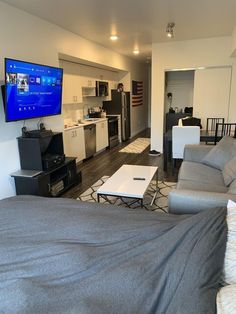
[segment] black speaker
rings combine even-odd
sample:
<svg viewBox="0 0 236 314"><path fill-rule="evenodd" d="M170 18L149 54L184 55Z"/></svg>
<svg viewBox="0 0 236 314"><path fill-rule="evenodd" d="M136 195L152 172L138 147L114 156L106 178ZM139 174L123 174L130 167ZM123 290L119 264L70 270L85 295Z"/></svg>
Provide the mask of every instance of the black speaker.
<svg viewBox="0 0 236 314"><path fill-rule="evenodd" d="M20 159L21 167L22 169L37 170L47 170L44 167L43 159L45 155L52 156L58 155L60 156L64 156L64 152L63 143L62 133L52 133L52 136L42 137L37 137L35 138L26 136L26 137L23 136L18 138L18 144Z"/></svg>

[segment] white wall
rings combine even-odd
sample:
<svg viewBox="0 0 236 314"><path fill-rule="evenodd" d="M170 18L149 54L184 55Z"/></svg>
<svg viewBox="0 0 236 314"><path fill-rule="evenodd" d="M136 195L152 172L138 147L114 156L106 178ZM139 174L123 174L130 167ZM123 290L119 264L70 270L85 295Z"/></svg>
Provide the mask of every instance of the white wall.
<svg viewBox="0 0 236 314"><path fill-rule="evenodd" d="M149 103L148 112L148 126L150 129L151 125L151 71L152 73L151 68L151 64L148 64L148 90L147 88L148 92L148 105Z"/></svg>
<svg viewBox="0 0 236 314"><path fill-rule="evenodd" d="M173 69L195 69L201 67L214 67L218 66L233 65L230 99L229 118L231 121L236 119L236 110L235 106L236 100L236 64L234 59L230 58L232 47L231 37L217 37L219 38L214 38L194 40L164 43L160 44L153 44L152 49L152 89L151 112L151 148L161 151L163 150L163 133L164 103L165 71Z"/></svg>
<svg viewBox="0 0 236 314"><path fill-rule="evenodd" d="M67 31L59 27L8 5L0 1L0 40L1 44L0 55L0 80L4 80L4 67L3 62L6 57L55 66L59 66L59 53L94 62L129 72L130 72L130 79L147 81L147 76L146 65L142 65L129 58L125 57ZM0 176L0 199L15 194L13 179L8 175L19 168L19 160L16 137L20 135L23 122L5 123L2 102L0 99L0 163L1 167ZM147 101L146 105L141 108L133 109L133 119L143 122L133 132L145 128L147 121ZM58 131L63 130L63 120L61 116L44 118L43 121L48 128ZM35 130L38 120L26 121L26 126Z"/></svg>
<svg viewBox="0 0 236 314"><path fill-rule="evenodd" d="M200 118L203 129L206 127L206 122L207 118L224 118L226 122L228 119L229 105L230 95L231 67L223 67L219 68L214 68L199 70L195 70L194 91L194 98L193 115L198 118Z"/></svg>
<svg viewBox="0 0 236 314"><path fill-rule="evenodd" d="M232 38L231 53L231 57L236 57L236 26L235 26L232 33Z"/></svg>

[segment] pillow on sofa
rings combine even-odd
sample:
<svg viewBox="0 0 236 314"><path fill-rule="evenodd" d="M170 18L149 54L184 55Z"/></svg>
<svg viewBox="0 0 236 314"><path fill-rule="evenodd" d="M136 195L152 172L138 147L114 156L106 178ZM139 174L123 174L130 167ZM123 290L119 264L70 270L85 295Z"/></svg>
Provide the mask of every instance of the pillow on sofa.
<svg viewBox="0 0 236 314"><path fill-rule="evenodd" d="M227 217L228 235L227 239L225 256L224 265L224 281L228 284L236 284L236 203L230 200L229 199L227 206Z"/></svg>
<svg viewBox="0 0 236 314"><path fill-rule="evenodd" d="M223 169L222 173L224 180L226 186L229 186L234 179L236 179L236 156L235 156L227 163L225 165Z"/></svg>
<svg viewBox="0 0 236 314"><path fill-rule="evenodd" d="M223 170L224 166L232 159L236 156L236 139L233 138L229 136L226 136L221 139L217 145L213 147L207 155L203 158L202 162L207 165L218 169Z"/></svg>
<svg viewBox="0 0 236 314"><path fill-rule="evenodd" d="M229 285L220 289L218 293L217 294L217 314L223 314L236 313L236 299L235 301L236 293L236 285Z"/></svg>

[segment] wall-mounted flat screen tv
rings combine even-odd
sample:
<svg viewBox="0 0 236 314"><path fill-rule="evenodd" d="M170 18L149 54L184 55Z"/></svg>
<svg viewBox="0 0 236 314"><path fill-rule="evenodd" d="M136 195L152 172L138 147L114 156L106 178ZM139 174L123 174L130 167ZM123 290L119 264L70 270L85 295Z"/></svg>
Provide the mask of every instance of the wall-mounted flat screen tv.
<svg viewBox="0 0 236 314"><path fill-rule="evenodd" d="M5 57L5 107L6 121L8 122L42 117L61 114L62 96L62 91L63 69L55 67L11 59Z"/></svg>

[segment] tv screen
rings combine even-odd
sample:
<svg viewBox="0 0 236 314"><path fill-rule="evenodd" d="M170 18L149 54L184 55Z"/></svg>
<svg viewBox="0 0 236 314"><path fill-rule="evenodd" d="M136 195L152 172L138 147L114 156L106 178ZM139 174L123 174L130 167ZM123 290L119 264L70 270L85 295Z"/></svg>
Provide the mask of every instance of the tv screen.
<svg viewBox="0 0 236 314"><path fill-rule="evenodd" d="M5 58L5 108L6 120L7 122L41 117L61 114L62 90L63 69L39 64Z"/></svg>

